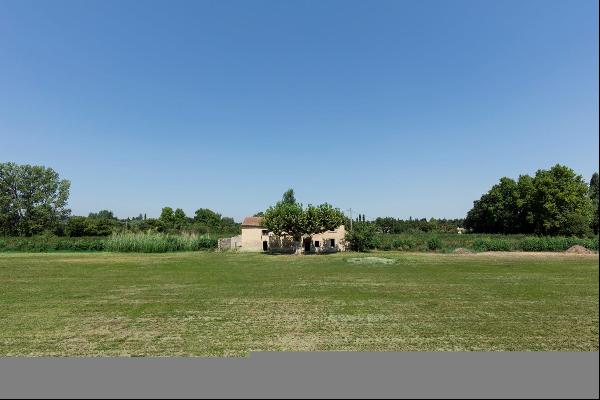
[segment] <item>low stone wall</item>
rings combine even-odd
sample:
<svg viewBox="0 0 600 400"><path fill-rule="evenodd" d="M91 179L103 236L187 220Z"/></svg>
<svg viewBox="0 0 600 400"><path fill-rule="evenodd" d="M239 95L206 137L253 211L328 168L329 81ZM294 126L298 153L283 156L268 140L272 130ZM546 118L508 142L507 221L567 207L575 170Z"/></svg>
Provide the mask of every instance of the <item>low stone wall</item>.
<svg viewBox="0 0 600 400"><path fill-rule="evenodd" d="M241 248L242 244L242 242L241 235L240 235L228 238L222 238L218 240L218 249L221 250L236 250Z"/></svg>

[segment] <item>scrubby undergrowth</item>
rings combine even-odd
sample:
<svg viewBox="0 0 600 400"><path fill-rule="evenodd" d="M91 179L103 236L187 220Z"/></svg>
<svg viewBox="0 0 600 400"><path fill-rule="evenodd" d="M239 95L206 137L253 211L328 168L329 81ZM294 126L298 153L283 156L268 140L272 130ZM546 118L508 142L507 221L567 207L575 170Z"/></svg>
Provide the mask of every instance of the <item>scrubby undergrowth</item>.
<svg viewBox="0 0 600 400"><path fill-rule="evenodd" d="M40 252L63 251L100 251L123 252L158 253L181 251L193 251L217 248L217 238L192 234L181 234L183 235L156 233L126 233L124 234L117 234L107 237L80 237L74 238L49 235L43 235L31 237L0 237L0 251Z"/></svg>

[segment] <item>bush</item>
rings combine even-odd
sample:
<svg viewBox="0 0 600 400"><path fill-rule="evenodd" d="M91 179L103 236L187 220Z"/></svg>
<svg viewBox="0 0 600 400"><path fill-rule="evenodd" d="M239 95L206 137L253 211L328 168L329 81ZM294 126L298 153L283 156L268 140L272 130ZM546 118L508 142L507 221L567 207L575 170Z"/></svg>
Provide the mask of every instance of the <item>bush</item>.
<svg viewBox="0 0 600 400"><path fill-rule="evenodd" d="M520 243L521 250L526 251L538 251L542 252L547 251L564 251L575 245L580 245L591 250L598 250L598 238L587 238L585 239L573 237L528 237L523 239Z"/></svg>
<svg viewBox="0 0 600 400"><path fill-rule="evenodd" d="M393 245L391 242L387 241L386 242L379 245L378 248L379 249L384 251L388 251L393 250Z"/></svg>
<svg viewBox="0 0 600 400"><path fill-rule="evenodd" d="M353 225L353 229L346 233L346 239L348 242L350 249L355 251L364 252L377 247L378 243L376 236L376 228L372 225L368 223L360 223L358 222Z"/></svg>
<svg viewBox="0 0 600 400"><path fill-rule="evenodd" d="M479 251L564 251L574 245L580 245L591 250L598 251L598 236L587 238L547 236L529 236L518 234L505 235L493 234L482 234L426 233L410 234L376 234L375 246L380 250L415 251L419 252L432 251L445 251L458 248Z"/></svg>
<svg viewBox="0 0 600 400"><path fill-rule="evenodd" d="M473 246L475 251L511 251L511 245L507 240L494 238L484 238L475 240Z"/></svg>
<svg viewBox="0 0 600 400"><path fill-rule="evenodd" d="M428 240L427 245L428 250L433 251L438 250L442 248L442 243L441 239L436 236L433 236Z"/></svg>
<svg viewBox="0 0 600 400"><path fill-rule="evenodd" d="M44 252L53 251L100 251L104 249L104 239L95 237L83 237L77 238L59 237L51 235L42 235L30 237L7 237L0 239L0 251Z"/></svg>
<svg viewBox="0 0 600 400"><path fill-rule="evenodd" d="M49 235L44 235L29 237L6 237L0 238L0 251L42 252L57 251L102 251L158 253L173 251L193 251L217 248L217 239L193 234L189 235L143 234L130 234L116 234L110 237L60 237Z"/></svg>

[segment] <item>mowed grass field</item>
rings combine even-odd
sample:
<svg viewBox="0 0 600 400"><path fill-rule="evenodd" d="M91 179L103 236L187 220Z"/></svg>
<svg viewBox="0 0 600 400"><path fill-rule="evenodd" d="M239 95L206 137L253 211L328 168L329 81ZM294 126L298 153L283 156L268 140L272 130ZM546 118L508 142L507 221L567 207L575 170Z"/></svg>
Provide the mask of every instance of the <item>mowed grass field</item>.
<svg viewBox="0 0 600 400"><path fill-rule="evenodd" d="M599 314L598 255L577 255L529 253L427 254L388 252L310 256L281 256L208 252L160 254L72 253L0 253L0 356L245 356L255 351L597 351ZM390 263L351 263L351 258L386 257Z"/></svg>

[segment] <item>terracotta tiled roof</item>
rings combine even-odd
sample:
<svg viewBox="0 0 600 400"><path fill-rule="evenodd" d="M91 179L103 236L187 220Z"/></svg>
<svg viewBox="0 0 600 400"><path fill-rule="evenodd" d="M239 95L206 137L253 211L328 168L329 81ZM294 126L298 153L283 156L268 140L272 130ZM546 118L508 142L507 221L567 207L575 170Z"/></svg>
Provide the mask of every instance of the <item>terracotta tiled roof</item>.
<svg viewBox="0 0 600 400"><path fill-rule="evenodd" d="M242 226L255 227L262 227L262 222L263 218L261 217L245 217L242 223Z"/></svg>

